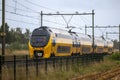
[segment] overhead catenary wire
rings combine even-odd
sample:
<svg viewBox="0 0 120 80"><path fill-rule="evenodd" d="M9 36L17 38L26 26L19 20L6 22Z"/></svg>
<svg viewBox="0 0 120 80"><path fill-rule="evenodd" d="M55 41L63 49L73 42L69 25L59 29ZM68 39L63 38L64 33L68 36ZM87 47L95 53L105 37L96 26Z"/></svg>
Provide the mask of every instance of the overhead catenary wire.
<svg viewBox="0 0 120 80"><path fill-rule="evenodd" d="M57 10L46 7L40 5L32 2L28 0L24 0L27 2L35 6L41 7L49 10L56 11L57 11ZM18 1L17 2L17 4L16 1L16 0L13 0L16 4L21 5L23 7L29 10L31 11L29 12L39 13L34 10L22 4ZM39 18L35 18L34 16L30 16L21 14L14 12L8 12L11 13L18 15L27 17L39 20ZM65 25L60 23L59 23L47 20L44 20L44 21L53 23L61 25ZM20 9L15 7L18 11L19 10L28 12L30 11ZM14 8L13 6L9 6L8 4L9 7Z"/></svg>
<svg viewBox="0 0 120 80"><path fill-rule="evenodd" d="M32 2L28 0L24 0L27 2L35 6L41 7L49 10L56 11L57 11L57 10L46 7L40 5ZM22 4L18 1L16 2L16 0L12 0L16 3L15 4L18 4L23 7L30 10L31 13L32 11L36 13L40 13L38 12L37 12L34 10ZM61 26L61 23L59 23L51 21L46 20L44 21L51 22L56 24L60 24ZM23 11L25 11L25 10L21 10ZM16 6L15 8L17 9ZM19 15L18 12L17 14ZM20 10L22 9L18 9ZM62 25L64 25L63 23ZM10 7L10 6L9 5L9 7ZM13 7L12 6L12 8L13 8ZM27 12L28 11L26 11L26 12ZM22 14L22 16L23 16L23 15ZM24 14L24 16L25 16L25 15ZM27 15L27 17L28 17L28 16ZM35 18L34 17L34 19L35 19Z"/></svg>
<svg viewBox="0 0 120 80"><path fill-rule="evenodd" d="M42 8L49 10L54 11L56 12L57 10L46 7L32 2L28 0L24 0L27 2L35 6Z"/></svg>
<svg viewBox="0 0 120 80"><path fill-rule="evenodd" d="M87 24L88 24L92 23L88 21L87 18L86 18L81 15L80 16L82 21Z"/></svg>
<svg viewBox="0 0 120 80"><path fill-rule="evenodd" d="M16 8L16 10L23 11L29 13L41 13L39 12L35 12L30 10L26 10L18 8ZM7 7L15 9L15 7L13 6L9 6L11 5L6 4L6 8ZM1 3L0 3L1 6L3 4Z"/></svg>
<svg viewBox="0 0 120 80"><path fill-rule="evenodd" d="M6 19L8 20L17 22L29 24L36 25L40 26L39 25L39 24L32 23L23 21L13 19L7 18ZM53 23L61 25L65 25L60 23L55 22L52 22ZM52 21L47 20L43 20L47 22L51 22ZM1 17L0 16L0 18L1 18Z"/></svg>
<svg viewBox="0 0 120 80"><path fill-rule="evenodd" d="M17 22L22 23L30 24L35 25L40 25L38 24L32 23L23 21L12 19L8 18L4 18L8 20ZM1 18L1 17L0 16L0 18Z"/></svg>
<svg viewBox="0 0 120 80"><path fill-rule="evenodd" d="M30 16L17 13L16 12L6 11L6 12L17 15L26 17L39 20L39 18L35 18L34 16ZM39 13L34 10L25 6L17 1L17 4L18 4L25 8L35 12L37 13ZM44 20L44 21L53 23L61 25L65 25L60 23L59 23L47 20ZM26 10L18 9L20 10L24 11ZM8 7L11 7L11 6L8 5ZM16 2L15 0L12 1ZM19 8L15 8L17 9ZM12 7L12 8L13 8L14 7ZM0 9L0 11L1 11L1 10Z"/></svg>
<svg viewBox="0 0 120 80"><path fill-rule="evenodd" d="M98 28L99 30L102 34L103 37L104 33L107 29L106 27L102 32L101 28Z"/></svg>
<svg viewBox="0 0 120 80"><path fill-rule="evenodd" d="M44 21L54 23L59 25L66 26L65 24L55 22L43 19Z"/></svg>
<svg viewBox="0 0 120 80"><path fill-rule="evenodd" d="M105 26L96 26L98 25L94 26L94 28L118 28L120 26L114 26L116 25L110 26L111 25ZM85 28L92 28L92 26L88 26Z"/></svg>
<svg viewBox="0 0 120 80"><path fill-rule="evenodd" d="M33 10L33 9L26 6L17 1L17 4L20 5L20 6L30 10L36 12L36 10ZM15 2L14 0L12 1Z"/></svg>
<svg viewBox="0 0 120 80"><path fill-rule="evenodd" d="M35 18L35 16L32 16L21 14L14 12L6 10L5 12L17 15L26 17L34 19L38 19L40 18ZM2 11L1 8L0 11Z"/></svg>
<svg viewBox="0 0 120 80"><path fill-rule="evenodd" d="M30 16L17 13L9 11L6 11L6 12L17 15L25 17L34 19L39 20L39 18L35 18L34 16ZM49 22L54 23L60 25L64 25L64 24L51 21L47 20L44 19L45 22ZM1 8L0 11L2 11ZM21 22L23 22L22 20Z"/></svg>
<svg viewBox="0 0 120 80"><path fill-rule="evenodd" d="M71 18L72 20L73 15L91 15L95 13L69 13L71 14L67 13L62 13L56 12L58 13L42 13L42 17L43 15L50 16L54 16L52 15L56 16L57 15L62 16L62 17L64 21L67 25L67 27L69 22L70 24ZM69 20L70 21L67 21L63 15L68 15L68 16L72 15Z"/></svg>

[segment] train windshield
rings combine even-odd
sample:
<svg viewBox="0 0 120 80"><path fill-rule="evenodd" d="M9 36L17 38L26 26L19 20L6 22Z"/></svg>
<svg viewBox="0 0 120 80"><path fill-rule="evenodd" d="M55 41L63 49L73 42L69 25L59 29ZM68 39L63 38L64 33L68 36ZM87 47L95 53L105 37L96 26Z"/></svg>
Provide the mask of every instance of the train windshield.
<svg viewBox="0 0 120 80"><path fill-rule="evenodd" d="M37 47L44 46L46 41L46 36L35 36L35 35L31 37L31 40L32 46Z"/></svg>
<svg viewBox="0 0 120 80"><path fill-rule="evenodd" d="M30 42L33 47L43 47L47 45L50 35L47 31L41 30L36 30L34 31L33 32L31 36L30 41Z"/></svg>

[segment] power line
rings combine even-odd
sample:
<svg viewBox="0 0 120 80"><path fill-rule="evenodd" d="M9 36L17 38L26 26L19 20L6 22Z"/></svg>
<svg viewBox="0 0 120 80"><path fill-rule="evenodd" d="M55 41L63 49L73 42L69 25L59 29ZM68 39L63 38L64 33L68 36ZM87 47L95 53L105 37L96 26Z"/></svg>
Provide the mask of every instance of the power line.
<svg viewBox="0 0 120 80"><path fill-rule="evenodd" d="M35 18L34 16L30 16L17 13L9 11L6 10L5 12L12 14L13 14L26 17L39 20L39 18ZM2 11L1 8L0 11Z"/></svg>
<svg viewBox="0 0 120 80"><path fill-rule="evenodd" d="M64 24L55 22L43 19L45 20L43 21L54 23L60 25L62 25L67 26Z"/></svg>
<svg viewBox="0 0 120 80"><path fill-rule="evenodd" d="M17 5L18 4L23 7L32 11L36 12L36 11L22 4L17 1ZM12 1L15 2L14 0Z"/></svg>
<svg viewBox="0 0 120 80"><path fill-rule="evenodd" d="M90 23L87 18L86 18L81 15L80 18L81 16L81 20L87 24L91 24Z"/></svg>
<svg viewBox="0 0 120 80"><path fill-rule="evenodd" d="M31 23L23 21L13 19L7 18L6 19L8 20L17 22L29 24L35 25L39 25L40 24ZM44 20L44 21L53 23L61 25L65 25L60 23L50 21L48 20ZM1 17L0 16L0 18L1 18Z"/></svg>
<svg viewBox="0 0 120 80"><path fill-rule="evenodd" d="M40 24L31 23L23 21L11 19L9 18L5 18L8 20L17 22L29 24L35 25L39 25Z"/></svg>
<svg viewBox="0 0 120 80"><path fill-rule="evenodd" d="M119 34L119 32L106 32L106 34Z"/></svg>
<svg viewBox="0 0 120 80"><path fill-rule="evenodd" d="M25 15L13 12L7 11L6 12L17 15L30 18L39 20L39 18L35 18L32 16ZM53 23L61 25L65 25L64 24L51 21L47 20L44 20L44 21ZM20 22L24 22L25 21L18 21ZM1 8L0 11L2 11ZM14 19L14 21L15 21L15 20ZM25 23L26 23L27 22L25 22Z"/></svg>
<svg viewBox="0 0 120 80"><path fill-rule="evenodd" d="M58 11L54 9L53 9L43 6L39 5L28 0L24 0L27 2L35 6L36 6L47 9L53 11Z"/></svg>
<svg viewBox="0 0 120 80"><path fill-rule="evenodd" d="M71 14L67 13L68 14L62 13L63 14L59 13L41 13L42 17L43 15L50 16L54 16L59 15L57 16L62 16L65 22L68 24L68 23L63 16L64 15L69 15L67 16L74 15L94 15L94 13L69 13ZM71 18L72 18L72 17L71 16ZM71 20L71 19L70 18L70 20Z"/></svg>
<svg viewBox="0 0 120 80"><path fill-rule="evenodd" d="M104 32L108 29L106 28L102 28L104 29L103 32L101 28L98 28L99 30L102 34L103 36L104 34Z"/></svg>
<svg viewBox="0 0 120 80"><path fill-rule="evenodd" d="M21 14L15 12L9 11L6 10L5 12L12 14L18 15L21 16L30 18L34 19L39 20L39 18L35 18L34 16L30 16ZM64 25L65 27L65 24L55 22L47 20L44 19L45 22L49 22L60 25ZM24 21L20 21L18 22L23 22L24 24ZM15 21L17 20L13 20L11 21ZM1 8L0 11L2 11ZM10 18L9 20L11 20ZM25 21L25 23L26 23L26 22Z"/></svg>
<svg viewBox="0 0 120 80"><path fill-rule="evenodd" d="M94 26L94 28L119 28L119 26L109 26L111 25L105 26L96 26L98 25ZM88 26L85 28L92 28L92 26Z"/></svg>
<svg viewBox="0 0 120 80"><path fill-rule="evenodd" d="M18 8L15 9L26 12L30 13L28 12L33 13L41 13L39 12L35 12L22 9ZM6 7L13 8L14 10L15 7L8 5L6 5ZM1 6L3 4L1 3L0 3Z"/></svg>

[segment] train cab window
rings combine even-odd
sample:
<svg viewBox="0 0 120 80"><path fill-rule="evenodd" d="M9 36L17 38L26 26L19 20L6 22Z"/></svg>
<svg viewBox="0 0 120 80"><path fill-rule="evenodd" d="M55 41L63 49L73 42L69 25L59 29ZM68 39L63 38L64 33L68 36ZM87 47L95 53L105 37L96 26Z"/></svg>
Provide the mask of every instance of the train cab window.
<svg viewBox="0 0 120 80"><path fill-rule="evenodd" d="M34 47L42 47L46 46L49 40L50 36L49 32L48 31L41 28L42 29L35 29L32 33L30 39L30 44Z"/></svg>

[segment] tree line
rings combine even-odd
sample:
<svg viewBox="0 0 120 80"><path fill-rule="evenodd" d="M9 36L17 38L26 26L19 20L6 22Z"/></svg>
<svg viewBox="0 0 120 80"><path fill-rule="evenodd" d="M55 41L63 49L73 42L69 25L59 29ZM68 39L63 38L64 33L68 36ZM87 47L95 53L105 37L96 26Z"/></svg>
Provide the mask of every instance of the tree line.
<svg viewBox="0 0 120 80"><path fill-rule="evenodd" d="M5 23L5 32L6 34L5 39L5 43L8 44L9 44L17 42L21 44L27 43L29 38L30 33L29 29L26 29L25 33L22 33L22 29L19 27L15 28L17 29L12 28L11 29L7 23ZM2 31L2 26L0 26L0 34ZM2 37L0 37L0 43L2 43Z"/></svg>

